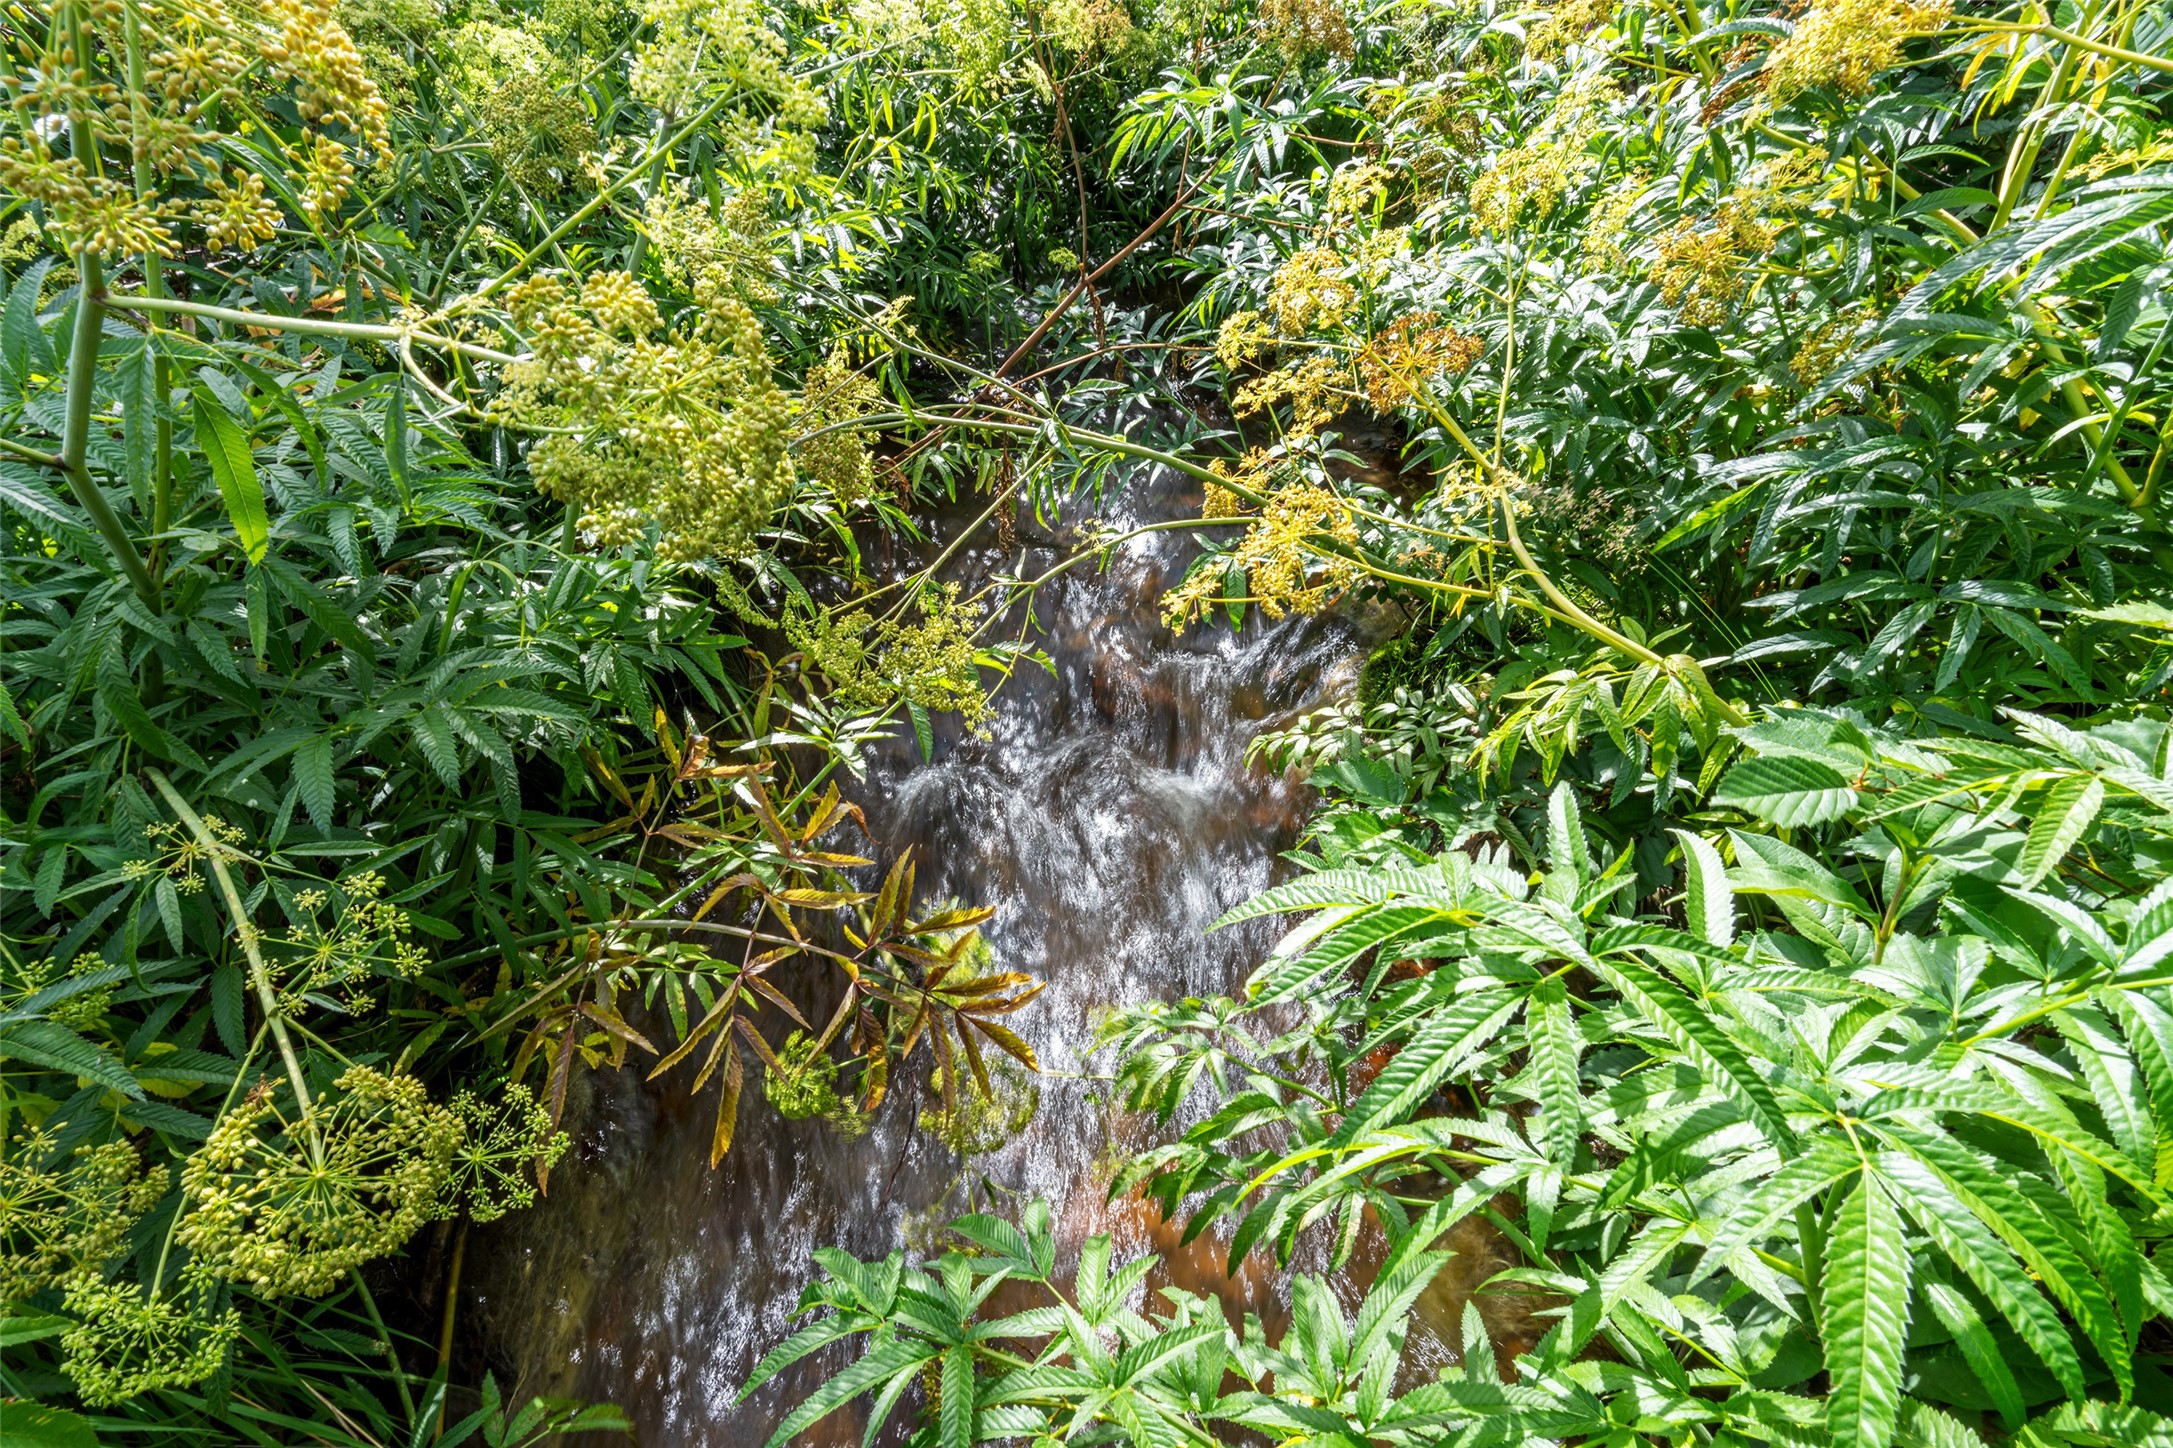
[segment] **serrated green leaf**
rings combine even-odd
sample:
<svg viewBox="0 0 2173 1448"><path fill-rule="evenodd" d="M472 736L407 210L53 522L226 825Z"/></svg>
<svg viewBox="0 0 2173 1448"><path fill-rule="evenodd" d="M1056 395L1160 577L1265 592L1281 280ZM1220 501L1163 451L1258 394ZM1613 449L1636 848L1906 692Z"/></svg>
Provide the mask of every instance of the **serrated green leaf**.
<svg viewBox="0 0 2173 1448"><path fill-rule="evenodd" d="M2004 1422L2011 1429L2020 1425L2026 1412L2022 1392L1995 1339L1968 1297L1945 1282L1926 1282L1921 1291L1945 1330L1950 1334Z"/></svg>
<svg viewBox="0 0 2173 1448"><path fill-rule="evenodd" d="M105 1049L54 1021L38 1020L16 1024L0 1032L0 1059L10 1058L98 1082L132 1100L142 1100L143 1092L128 1069Z"/></svg>
<svg viewBox="0 0 2173 1448"><path fill-rule="evenodd" d="M1428 1098L1443 1079L1491 1042L1523 1002L1521 992L1480 992L1453 1001L1431 1015L1352 1105L1326 1145L1330 1149L1345 1146L1382 1125L1401 1120Z"/></svg>
<svg viewBox="0 0 2173 1448"><path fill-rule="evenodd" d="M2018 866L2026 884L2034 886L2053 872L2094 822L2106 793L2103 783L2093 775L2077 775L2063 778L2047 790L2029 830Z"/></svg>
<svg viewBox="0 0 2173 1448"><path fill-rule="evenodd" d="M1908 1332L1911 1266L1898 1214L1877 1173L1864 1171L1835 1214L1820 1292L1822 1338L1830 1381L1826 1424L1836 1448L1885 1448L1891 1441L1900 1410L1903 1357Z"/></svg>
<svg viewBox="0 0 2173 1448"><path fill-rule="evenodd" d="M1738 762L1726 775L1712 797L1713 804L1736 807L1765 822L1786 828L1826 823L1843 817L1859 798L1849 777L1828 763L1796 755L1754 755Z"/></svg>
<svg viewBox="0 0 2173 1448"><path fill-rule="evenodd" d="M192 396L192 414L199 448L204 453L242 549L251 565L263 562L270 538L268 511L248 439L223 406L208 390L199 389Z"/></svg>
<svg viewBox="0 0 2173 1448"><path fill-rule="evenodd" d="M336 792L331 741L328 736L318 734L306 739L295 749L292 759L293 778L305 808L321 833L330 833L335 820Z"/></svg>
<svg viewBox="0 0 2173 1448"><path fill-rule="evenodd" d="M1717 850L1702 837L1688 830L1672 830L1683 851L1686 871L1685 912L1690 931L1712 945L1725 948L1733 943L1735 931L1735 901L1724 864Z"/></svg>

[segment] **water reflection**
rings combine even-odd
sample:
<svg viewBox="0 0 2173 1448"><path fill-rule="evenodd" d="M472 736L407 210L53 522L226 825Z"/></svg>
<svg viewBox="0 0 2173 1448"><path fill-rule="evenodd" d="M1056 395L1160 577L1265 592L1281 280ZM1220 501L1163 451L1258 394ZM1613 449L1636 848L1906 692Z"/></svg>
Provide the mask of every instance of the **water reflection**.
<svg viewBox="0 0 2173 1448"><path fill-rule="evenodd" d="M915 848L922 895L998 907L987 930L1000 964L1042 976L1049 988L1014 1023L1051 1070L1032 1127L969 1169L998 1191L1050 1199L1067 1254L1092 1232L1113 1231L1125 1251L1165 1250L1164 1279L1219 1292L1233 1309L1265 1307L1272 1282L1258 1267L1225 1282L1211 1241L1185 1248L1137 1202L1105 1203L1108 1166L1134 1129L1111 1119L1080 1071L1097 1009L1116 1000L1210 994L1232 987L1264 950L1271 924L1205 935L1214 917L1269 883L1304 818L1304 791L1243 765L1249 739L1352 683L1368 631L1349 617L1328 616L1172 638L1158 623L1157 600L1180 576L1195 547L1182 533L1160 533L1125 544L1104 573L1082 566L1051 587L1037 608L1055 673L1024 667L1004 688L987 739L941 735L933 764L905 739L878 752L859 796L884 855ZM577 1147L554 1175L548 1202L476 1240L462 1310L469 1332L522 1377L520 1389L620 1402L648 1445L752 1445L840 1361L826 1354L800 1364L740 1408L731 1397L760 1355L786 1335L813 1248L834 1243L866 1257L924 1241L961 1199L961 1163L913 1124L927 1097L925 1054L898 1081L864 1137L846 1142L817 1121L782 1121L751 1088L731 1154L717 1171L705 1165L716 1086L690 1101L684 1072L645 1085L638 1070L589 1077L573 1107ZM1139 481L1105 510L1123 526L1197 512L1197 486L1161 477ZM971 588L995 571L1040 572L1061 555L1046 549L1004 556L993 547L962 551L949 568ZM803 1442L858 1443L862 1425L843 1412ZM898 549L889 567L915 565L916 550Z"/></svg>

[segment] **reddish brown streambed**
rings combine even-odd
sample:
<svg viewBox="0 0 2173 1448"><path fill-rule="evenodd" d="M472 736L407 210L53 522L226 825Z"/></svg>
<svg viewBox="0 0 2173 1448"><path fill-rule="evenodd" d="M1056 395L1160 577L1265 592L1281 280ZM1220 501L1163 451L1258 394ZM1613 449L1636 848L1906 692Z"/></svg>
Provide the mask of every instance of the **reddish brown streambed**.
<svg viewBox="0 0 2173 1448"><path fill-rule="evenodd" d="M1243 763L1248 740L1349 686L1369 640L1349 617L1327 616L1172 636L1158 624L1158 598L1180 578L1195 546L1184 533L1156 533L1124 545L1103 573L1083 565L1052 586L1037 609L1056 675L1028 666L1004 687L988 740L941 736L932 764L906 739L877 753L860 795L882 853L915 849L922 894L997 906L988 934L1001 964L1045 978L1049 988L1015 1023L1053 1073L1082 1071L1096 1009L1116 1002L1213 994L1235 986L1272 940L1272 925L1206 934L1217 915L1267 885L1304 822L1306 791ZM785 1336L815 1248L835 1243L863 1256L923 1249L957 1205L965 1172L1005 1193L1051 1200L1067 1253L1092 1232L1113 1232L1121 1255L1167 1248L1167 1279L1272 1318L1272 1275L1264 1267L1221 1278L1221 1248L1205 1240L1183 1250L1140 1203L1105 1201L1109 1167L1137 1127L1112 1119L1091 1082L1052 1074L1032 1125L1002 1149L963 1164L913 1124L925 1098L924 1063L913 1065L862 1138L847 1142L818 1121L783 1121L750 1089L732 1152L719 1170L705 1165L716 1090L690 1101L683 1073L647 1085L637 1070L592 1076L574 1110L576 1149L554 1174L548 1201L474 1241L462 1306L465 1340L520 1374L519 1390L618 1402L630 1413L643 1445L757 1446L789 1408L846 1359L818 1354L736 1408L733 1395L759 1356ZM1109 522L1127 525L1197 512L1197 486L1141 477L1104 509ZM1043 548L1003 554L992 540L949 565L970 589L995 572L1040 573L1061 555ZM845 1411L803 1442L859 1443L863 1425ZM901 549L892 566L918 566L919 558Z"/></svg>

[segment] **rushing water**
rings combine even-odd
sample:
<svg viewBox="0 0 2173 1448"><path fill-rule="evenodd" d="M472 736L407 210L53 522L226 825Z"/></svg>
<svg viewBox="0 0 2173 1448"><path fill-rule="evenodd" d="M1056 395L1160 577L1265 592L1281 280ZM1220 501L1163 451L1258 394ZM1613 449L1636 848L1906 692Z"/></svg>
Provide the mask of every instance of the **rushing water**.
<svg viewBox="0 0 2173 1448"><path fill-rule="evenodd" d="M1220 1293L1232 1308L1265 1309L1271 1283L1251 1266L1233 1283L1218 1273L1222 1249L1207 1239L1186 1248L1136 1200L1106 1201L1110 1162L1132 1131L1083 1079L1095 1010L1115 1002L1212 994L1235 986L1269 942L1256 927L1205 933L1218 914L1269 884L1305 817L1305 790L1243 763L1250 739L1350 686L1368 640L1366 627L1337 615L1170 635L1158 622L1158 598L1180 578L1195 546L1182 531L1146 535L1120 547L1103 573L1082 565L1050 586L1036 607L1054 674L1027 665L1003 687L987 739L942 738L932 764L907 740L877 752L859 796L884 860L912 846L923 900L949 896L998 908L986 931L1000 964L1044 978L1048 989L1012 1022L1048 1067L1033 1125L1000 1150L963 1164L913 1122L928 1098L926 1052L899 1075L866 1136L846 1141L819 1121L781 1120L750 1081L734 1146L720 1169L706 1166L717 1085L689 1100L684 1070L645 1084L640 1068L591 1076L571 1112L577 1146L553 1175L549 1200L476 1241L461 1309L469 1330L522 1375L519 1390L618 1402L629 1411L643 1445L753 1445L842 1358L818 1354L737 1407L733 1395L761 1355L785 1336L815 1248L836 1243L864 1257L924 1245L962 1202L963 1176L1053 1204L1064 1254L1093 1232L1114 1233L1121 1255L1163 1250L1163 1280ZM1197 512L1197 485L1160 476L1138 479L1103 510L1120 527ZM1063 555L1046 546L1003 551L992 541L955 557L945 570L973 587L996 572L1037 574ZM857 1443L863 1426L847 1409L801 1441ZM929 550L900 548L889 567L920 567Z"/></svg>

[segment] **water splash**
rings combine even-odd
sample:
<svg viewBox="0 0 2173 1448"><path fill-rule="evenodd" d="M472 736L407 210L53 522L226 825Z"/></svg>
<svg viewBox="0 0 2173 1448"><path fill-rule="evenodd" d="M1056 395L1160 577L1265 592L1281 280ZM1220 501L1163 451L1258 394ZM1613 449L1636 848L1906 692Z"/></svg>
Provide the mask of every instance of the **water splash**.
<svg viewBox="0 0 2173 1448"><path fill-rule="evenodd" d="M864 1137L847 1142L817 1121L784 1121L757 1098L744 1103L735 1147L717 1171L705 1165L714 1098L689 1099L683 1074L646 1085L637 1069L590 1076L573 1105L577 1150L554 1174L549 1201L477 1240L462 1317L520 1377L519 1390L618 1402L646 1445L753 1445L842 1360L826 1353L801 1363L739 1407L732 1397L761 1354L785 1336L815 1248L833 1243L865 1257L920 1243L972 1193L1047 1197L1057 1214L1061 1253L1095 1232L1112 1232L1121 1252L1162 1251L1161 1280L1220 1294L1233 1310L1268 1310L1276 1275L1250 1265L1229 1281L1210 1240L1185 1246L1138 1200L1107 1202L1109 1169L1135 1129L1114 1117L1084 1072L1096 1011L1116 1001L1208 995L1233 988L1272 940L1269 922L1207 935L1218 914L1270 884L1310 804L1304 789L1243 764L1253 736L1349 688L1375 630L1345 614L1169 635L1156 609L1196 549L1182 533L1154 533L1121 546L1102 572L1076 568L1039 600L1036 619L1054 672L1024 666L1004 685L987 739L941 734L932 764L908 738L877 751L858 797L885 856L913 847L923 895L997 907L986 933L1001 964L1047 980L1046 992L1014 1022L1050 1070L1032 1126L998 1151L963 1164L913 1123L928 1095L921 1059L903 1073ZM1103 513L1119 527L1197 513L1197 486L1164 474L1135 483ZM1008 556L993 547L961 550L945 570L973 587L996 572L1038 573L1061 555L1034 547ZM800 1441L858 1443L863 1426L845 1411ZM931 548L878 548L870 567L917 568Z"/></svg>

